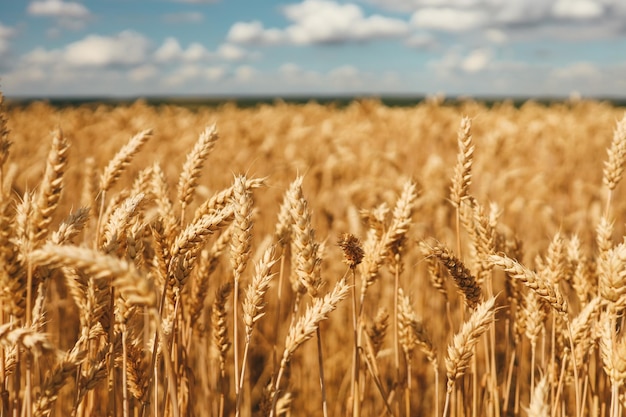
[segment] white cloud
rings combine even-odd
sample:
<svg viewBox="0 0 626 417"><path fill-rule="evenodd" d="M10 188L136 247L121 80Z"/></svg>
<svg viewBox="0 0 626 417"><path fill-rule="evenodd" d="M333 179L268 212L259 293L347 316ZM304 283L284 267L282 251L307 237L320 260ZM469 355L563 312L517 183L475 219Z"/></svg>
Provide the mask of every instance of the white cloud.
<svg viewBox="0 0 626 417"><path fill-rule="evenodd" d="M201 73L201 68L195 65L191 65L189 66L182 66L174 72L168 76L164 80L166 85L174 86L178 86L188 81L199 77Z"/></svg>
<svg viewBox="0 0 626 417"><path fill-rule="evenodd" d="M122 31L118 35L110 37L95 35L90 35L79 41L67 45L64 50L63 56L67 63L72 66L103 67L113 65L130 65L142 63L147 59L150 42L147 38L137 32L129 31Z"/></svg>
<svg viewBox="0 0 626 417"><path fill-rule="evenodd" d="M176 38L168 37L164 42L154 53L154 58L157 62L166 63L170 63L179 61L190 62L196 62L214 59L221 59L227 61L233 61L242 60L247 58L251 55L244 49L235 45L227 43L220 45L216 51L212 52L208 50L201 44L196 42L189 45L187 49L183 49Z"/></svg>
<svg viewBox="0 0 626 417"><path fill-rule="evenodd" d="M468 73L474 73L482 71L486 69L490 62L492 57L492 52L488 49L482 48L471 51L467 57L462 61L460 65L461 69Z"/></svg>
<svg viewBox="0 0 626 417"><path fill-rule="evenodd" d="M204 15L199 12L180 12L178 13L171 13L163 15L163 20L167 23L177 24L178 23L199 23L204 21Z"/></svg>
<svg viewBox="0 0 626 417"><path fill-rule="evenodd" d="M590 62L577 62L570 65L552 70L551 75L552 76L559 79L596 79L602 77L602 72L597 66Z"/></svg>
<svg viewBox="0 0 626 417"><path fill-rule="evenodd" d="M289 62L281 65L278 69L278 75L283 81L291 85L298 86L309 86L309 88L320 83L321 78L321 74L315 71L305 69L295 63Z"/></svg>
<svg viewBox="0 0 626 417"><path fill-rule="evenodd" d="M552 11L555 16L560 18L579 19L593 19L599 17L604 14L604 9L603 5L596 1L590 0L559 0L552 6Z"/></svg>
<svg viewBox="0 0 626 417"><path fill-rule="evenodd" d="M13 37L16 31L12 28L4 25L0 22L0 56L8 52L10 47L10 43L9 39Z"/></svg>
<svg viewBox="0 0 626 417"><path fill-rule="evenodd" d="M183 51L183 59L187 61L194 62L199 61L210 58L212 54L202 45L200 43L194 42L188 46L187 50Z"/></svg>
<svg viewBox="0 0 626 417"><path fill-rule="evenodd" d="M164 62L173 61L180 58L182 55L183 51L179 43L176 38L168 37L164 42L155 52L154 55L155 59L159 62Z"/></svg>
<svg viewBox="0 0 626 417"><path fill-rule="evenodd" d="M6 26L1 23L0 24L0 38L5 39L11 37L15 34L15 30L13 28Z"/></svg>
<svg viewBox="0 0 626 417"><path fill-rule="evenodd" d="M239 81L248 82L252 80L253 78L257 73L256 69L250 66L246 65L244 65L237 67L234 72L235 78L235 79Z"/></svg>
<svg viewBox="0 0 626 417"><path fill-rule="evenodd" d="M165 86L174 87L179 87L186 84L192 83L196 83L204 81L218 81L224 78L226 74L226 72L224 68L220 66L203 66L195 64L183 64L177 68L170 74L164 77L162 81Z"/></svg>
<svg viewBox="0 0 626 417"><path fill-rule="evenodd" d="M450 8L424 8L415 12L411 18L411 23L421 29L429 29L454 32L466 31L484 26L488 19L487 13L479 10L474 11Z"/></svg>
<svg viewBox="0 0 626 417"><path fill-rule="evenodd" d="M435 37L428 33L415 33L408 38L405 42L406 45L413 48L421 49L433 47L438 43Z"/></svg>
<svg viewBox="0 0 626 417"><path fill-rule="evenodd" d="M356 77L359 75L359 71L356 67L349 65L344 65L331 70L328 74L330 78L342 80L343 79L351 79Z"/></svg>
<svg viewBox="0 0 626 417"><path fill-rule="evenodd" d="M251 43L261 39L263 35L264 29L263 24L259 21L253 21L251 22L237 22L232 25L227 35L227 39L232 42L241 43Z"/></svg>
<svg viewBox="0 0 626 417"><path fill-rule="evenodd" d="M543 39L547 38L562 39L594 39L618 36L626 32L626 1L620 0L366 0L382 9L412 13L411 23L418 28L457 33L476 29L500 31L506 35L507 41L514 40L519 37L526 39Z"/></svg>
<svg viewBox="0 0 626 417"><path fill-rule="evenodd" d="M289 62L289 63L282 64L279 68L279 73L280 73L286 76L296 76L302 73L302 68L298 65L294 63Z"/></svg>
<svg viewBox="0 0 626 417"><path fill-rule="evenodd" d="M509 39L508 35L503 31L498 29L487 29L484 33L486 39L490 42L496 44L505 44Z"/></svg>
<svg viewBox="0 0 626 417"><path fill-rule="evenodd" d="M225 60L230 61L235 61L243 59L248 55L247 51L235 45L226 43L219 46L217 50L217 55Z"/></svg>
<svg viewBox="0 0 626 417"><path fill-rule="evenodd" d="M188 46L186 50L182 49L177 39L170 37L165 40L163 44L154 53L154 57L157 62L175 62L177 61L196 62L209 59L213 56L204 46L198 43L193 43Z"/></svg>
<svg viewBox="0 0 626 417"><path fill-rule="evenodd" d="M428 65L437 75L441 75L448 77L455 75L480 73L484 71L498 68L505 71L505 67L499 67L493 60L493 51L488 48L478 48L464 54L458 46L451 49L440 58L429 62Z"/></svg>
<svg viewBox="0 0 626 417"><path fill-rule="evenodd" d="M212 67L208 67L204 69L204 74L207 79L211 81L217 81L223 79L226 74L226 70L222 67L218 66L214 66Z"/></svg>
<svg viewBox="0 0 626 417"><path fill-rule="evenodd" d="M22 56L21 61L28 66L32 67L40 65L41 66L45 66L54 64L56 62L61 62L63 58L63 54L61 50L52 50L48 51L41 47L38 47Z"/></svg>
<svg viewBox="0 0 626 417"><path fill-rule="evenodd" d="M377 14L365 16L361 8L354 4L342 4L329 0L305 0L301 3L288 5L283 8L283 14L292 24L282 29L274 28L265 28L260 21L244 22L237 22L231 28L227 36L228 41L235 43L247 43L268 44L287 43L300 45L332 43L341 43L355 41L366 41L383 38L395 38L404 36L409 33L409 25L404 20L386 17Z"/></svg>
<svg viewBox="0 0 626 417"><path fill-rule="evenodd" d="M86 18L90 16L89 10L82 4L74 2L67 2L60 0L44 0L40 1L35 1L30 3L26 11L31 15L36 16L40 16L68 18Z"/></svg>
<svg viewBox="0 0 626 417"><path fill-rule="evenodd" d="M251 22L236 22L230 29L227 35L227 40L231 42L244 44L248 43L265 44L276 44L282 42L285 38L285 34L278 29L265 29L263 25L260 21L253 21Z"/></svg>
<svg viewBox="0 0 626 417"><path fill-rule="evenodd" d="M136 82L140 82L152 79L154 79L158 76L159 72L158 68L151 64L145 64L147 65L142 65L133 69L129 71L128 75L131 80Z"/></svg>

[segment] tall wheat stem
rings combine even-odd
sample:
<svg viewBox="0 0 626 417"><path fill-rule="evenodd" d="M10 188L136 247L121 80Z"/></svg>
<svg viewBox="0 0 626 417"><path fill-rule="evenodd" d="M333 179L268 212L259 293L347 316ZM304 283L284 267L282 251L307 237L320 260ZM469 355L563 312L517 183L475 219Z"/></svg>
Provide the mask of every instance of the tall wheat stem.
<svg viewBox="0 0 626 417"><path fill-rule="evenodd" d="M395 258L394 267L394 333L393 331L394 337L393 345L395 370L396 372L395 391L397 392L400 382L400 369L399 346L399 325L398 321L399 305L399 255L396 254ZM396 414L400 415L399 408L400 395L398 394L396 401Z"/></svg>
<svg viewBox="0 0 626 417"><path fill-rule="evenodd" d="M356 268L350 268L352 279L352 318L354 343L353 348L352 373L351 396L352 394L352 413L353 417L356 417L360 415L359 375L359 338L358 334L359 330L359 320L357 316L358 307L357 303L356 286ZM348 271L344 274L344 278Z"/></svg>
<svg viewBox="0 0 626 417"><path fill-rule="evenodd" d="M283 250L281 255L280 262L278 281L277 290L277 302L274 329L273 352L273 364L272 368L273 370L272 374L275 374L278 363L278 342L279 334L280 318L282 303L282 290L284 277L285 261L285 246L283 246Z"/></svg>
<svg viewBox="0 0 626 417"><path fill-rule="evenodd" d="M239 294L239 283L240 279L239 275L236 271L234 275L233 302L233 354L234 368L233 372L235 377L235 394L239 396L239 360L238 356L239 354L238 331L238 316Z"/></svg>
<svg viewBox="0 0 626 417"><path fill-rule="evenodd" d="M321 391L323 416L328 417L328 408L326 391L325 382L323 360L323 353L322 346L321 331L319 326L316 331L317 346L318 352L319 378Z"/></svg>
<svg viewBox="0 0 626 417"><path fill-rule="evenodd" d="M129 402L128 393L127 368L127 354L128 356L127 347L127 335L126 326L124 323L122 326L121 338L122 337L122 394L123 404L123 417L129 417Z"/></svg>

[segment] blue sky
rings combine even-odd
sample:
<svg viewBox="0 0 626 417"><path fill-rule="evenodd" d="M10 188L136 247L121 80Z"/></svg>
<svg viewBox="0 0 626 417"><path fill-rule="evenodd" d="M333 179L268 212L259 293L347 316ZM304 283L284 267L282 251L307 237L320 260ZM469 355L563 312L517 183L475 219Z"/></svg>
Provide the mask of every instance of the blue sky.
<svg viewBox="0 0 626 417"><path fill-rule="evenodd" d="M587 96L626 97L626 0L189 0L58 0L0 1L0 85L6 96L62 96L213 95L442 94L481 96L566 96L574 92Z"/></svg>

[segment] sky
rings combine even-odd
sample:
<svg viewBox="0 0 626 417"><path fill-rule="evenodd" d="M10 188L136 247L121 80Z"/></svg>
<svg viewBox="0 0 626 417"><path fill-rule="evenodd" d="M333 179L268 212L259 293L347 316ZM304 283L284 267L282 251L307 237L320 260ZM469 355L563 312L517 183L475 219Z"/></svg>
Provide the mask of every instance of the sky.
<svg viewBox="0 0 626 417"><path fill-rule="evenodd" d="M7 97L111 96L122 97L178 95L231 96L266 95L430 95L434 94L502 97L541 96L626 97L626 0L202 0L0 0L0 88Z"/></svg>

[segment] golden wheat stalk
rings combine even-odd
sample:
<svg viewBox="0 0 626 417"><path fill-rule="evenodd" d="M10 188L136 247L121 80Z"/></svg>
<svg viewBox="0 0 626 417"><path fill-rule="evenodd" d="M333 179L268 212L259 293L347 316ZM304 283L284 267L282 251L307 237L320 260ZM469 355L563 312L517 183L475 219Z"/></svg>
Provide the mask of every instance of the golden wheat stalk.
<svg viewBox="0 0 626 417"><path fill-rule="evenodd" d="M180 175L178 185L178 200L181 205L181 224L184 218L185 209L192 201L195 188L205 161L218 139L218 136L215 124L206 127L199 137L191 152L188 154Z"/></svg>
<svg viewBox="0 0 626 417"><path fill-rule="evenodd" d="M604 162L603 179L603 184L608 188L609 192L613 191L621 179L623 173L624 165L626 158L626 113L623 118L617 122L617 126L615 128L611 144L607 151L608 155L608 159ZM607 208L610 203L610 193L607 202Z"/></svg>
<svg viewBox="0 0 626 417"><path fill-rule="evenodd" d="M446 399L443 416L446 417L450 399L457 379L463 376L468 368L471 360L474 354L474 348L478 342L480 337L488 328L495 318L494 306L496 297L492 297L478 305L469 318L463 325L460 331L454 335L452 342L448 347L447 356L445 360L448 381Z"/></svg>
<svg viewBox="0 0 626 417"><path fill-rule="evenodd" d="M33 217L33 247L43 242L48 234L53 215L58 206L63 186L63 176L66 168L69 149L69 143L60 130L54 133L51 148L48 157L45 171L35 202Z"/></svg>
<svg viewBox="0 0 626 417"><path fill-rule="evenodd" d="M567 316L567 304L563 296L557 286L541 278L533 271L525 267L518 262L505 256L493 255L488 258L494 265L503 269L512 277L519 280L532 290L558 313L564 316Z"/></svg>
<svg viewBox="0 0 626 417"><path fill-rule="evenodd" d="M243 321L245 325L245 343L241 371L241 375L239 379L239 387L237 392L236 407L236 415L240 415L240 409L244 378L248 360L248 353L250 348L253 329L258 321L265 315L264 308L265 304L264 299L272 279L276 275L270 271L276 262L274 258L274 247L270 246L266 250L256 266L256 270L251 282L246 291L243 303Z"/></svg>
<svg viewBox="0 0 626 417"><path fill-rule="evenodd" d="M472 124L469 118L466 116L462 118L458 132L457 139L459 151L457 157L457 163L454 170L452 185L450 189L451 201L456 208L460 208L462 200L469 195L469 188L472 178L471 171L473 160L474 146L471 131Z"/></svg>
<svg viewBox="0 0 626 417"><path fill-rule="evenodd" d="M270 417L274 416L276 403L282 377L288 364L291 360L295 351L305 342L315 334L321 321L326 320L331 312L335 310L340 301L346 298L350 288L344 280L340 280L336 285L331 292L323 297L314 299L313 303L307 309L303 315L294 323L290 327L285 342L285 346L282 357L280 367L273 386L271 395L273 404Z"/></svg>

